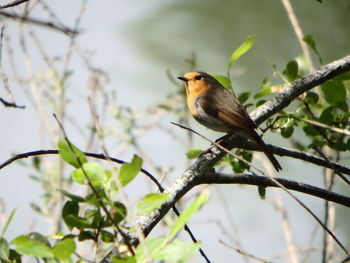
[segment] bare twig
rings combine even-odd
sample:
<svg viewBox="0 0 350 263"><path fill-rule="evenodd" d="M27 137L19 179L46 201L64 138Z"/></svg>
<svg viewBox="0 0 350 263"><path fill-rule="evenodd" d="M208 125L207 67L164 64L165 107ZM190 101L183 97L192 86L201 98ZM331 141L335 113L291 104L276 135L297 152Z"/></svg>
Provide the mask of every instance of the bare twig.
<svg viewBox="0 0 350 263"><path fill-rule="evenodd" d="M14 1L10 3L4 5L0 5L0 9L3 9L16 6L29 1L30 0L18 0Z"/></svg>
<svg viewBox="0 0 350 263"><path fill-rule="evenodd" d="M328 161L322 158L300 151L288 149L286 148L269 145L269 146L273 153L277 155L282 156L290 157L294 159L297 159L323 167L334 169L339 172L345 174L350 175L350 168L329 160ZM243 139L239 139L236 136L236 140L229 146L245 149L248 150L261 151L257 145L253 143L247 141ZM348 183L349 181L346 177L341 178Z"/></svg>
<svg viewBox="0 0 350 263"><path fill-rule="evenodd" d="M40 26L59 31L68 35L74 35L79 33L79 31L75 30L73 30L65 26L55 24L55 23L48 21L44 21L26 16L22 16L12 12L1 11L0 9L0 16L2 16L11 19L29 23Z"/></svg>
<svg viewBox="0 0 350 263"><path fill-rule="evenodd" d="M293 9L293 8L289 0L282 0L282 2L285 8L289 18L298 40L303 52L305 58L307 63L307 66L310 72L314 70L314 68L311 57L310 53L306 44L303 40L304 35L298 21Z"/></svg>
<svg viewBox="0 0 350 263"><path fill-rule="evenodd" d="M23 109L26 107L24 105L20 106L16 104L13 96L8 84L8 80L7 76L3 73L2 68L2 50L3 46L4 30L4 26L2 26L0 30L0 77L3 83L4 87L5 90L9 98L10 102L2 98L0 98L0 102L6 107L11 107Z"/></svg>
<svg viewBox="0 0 350 263"><path fill-rule="evenodd" d="M235 248L229 245L223 241L221 240L219 240L220 243L225 246L237 252L238 253L243 255L243 256L251 258L260 262L269 263L269 261L259 258L247 252L237 248Z"/></svg>

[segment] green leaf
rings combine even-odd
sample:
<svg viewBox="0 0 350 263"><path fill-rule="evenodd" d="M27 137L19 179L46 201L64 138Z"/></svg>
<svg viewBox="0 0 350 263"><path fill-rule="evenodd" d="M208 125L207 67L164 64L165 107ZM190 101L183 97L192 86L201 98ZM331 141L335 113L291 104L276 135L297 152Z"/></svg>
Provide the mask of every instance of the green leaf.
<svg viewBox="0 0 350 263"><path fill-rule="evenodd" d="M230 91L233 92L232 84L230 79L225 76L219 75L209 74L213 77L225 88Z"/></svg>
<svg viewBox="0 0 350 263"><path fill-rule="evenodd" d="M342 82L340 81L333 80L329 80L321 85L321 89L324 95L326 101L331 105L335 106L340 103L346 100L346 90Z"/></svg>
<svg viewBox="0 0 350 263"><path fill-rule="evenodd" d="M251 92L242 92L244 93L240 93L238 96L238 100L239 100L241 104L244 104L248 99L251 95Z"/></svg>
<svg viewBox="0 0 350 263"><path fill-rule="evenodd" d="M68 260L73 253L75 252L76 246L74 240L71 238L66 238L57 243L56 244L53 249L53 252L56 259L63 260Z"/></svg>
<svg viewBox="0 0 350 263"><path fill-rule="evenodd" d="M112 203L112 216L115 224L118 224L126 218L127 214L127 210L126 206L123 203L116 201Z"/></svg>
<svg viewBox="0 0 350 263"><path fill-rule="evenodd" d="M89 180L94 187L98 187L103 186L107 183L108 179L104 169L103 168L99 163L93 162L89 162L84 164L83 164L82 168L79 168L74 171L73 170L72 176L74 181L80 184L84 184L85 182L86 176L87 176Z"/></svg>
<svg viewBox="0 0 350 263"><path fill-rule="evenodd" d="M303 37L303 41L307 43L312 50L316 53L319 59L320 64L323 65L323 62L319 52L318 51L316 45L316 43L311 35L306 35Z"/></svg>
<svg viewBox="0 0 350 263"><path fill-rule="evenodd" d="M335 141L337 142L333 145L328 144L330 147L338 151L346 151L347 149L347 144L342 141L343 140L337 140L339 141Z"/></svg>
<svg viewBox="0 0 350 263"><path fill-rule="evenodd" d="M78 239L79 241L90 240L95 240L95 236L94 232L90 231L80 231L79 236L78 234Z"/></svg>
<svg viewBox="0 0 350 263"><path fill-rule="evenodd" d="M304 126L303 129L306 134L311 137L312 137L316 136L320 134L318 130L312 125L308 123L304 123L303 126Z"/></svg>
<svg viewBox="0 0 350 263"><path fill-rule="evenodd" d="M59 193L60 192L65 196L69 198L73 201L78 202L84 202L85 200L84 198L70 193L62 189L58 189Z"/></svg>
<svg viewBox="0 0 350 263"><path fill-rule="evenodd" d="M304 99L305 102L309 104L316 104L319 100L319 96L318 94L314 92L308 91L306 94L305 98Z"/></svg>
<svg viewBox="0 0 350 263"><path fill-rule="evenodd" d="M82 169L80 168L77 169L72 172L72 177L73 181L77 183L82 185L86 184L86 178Z"/></svg>
<svg viewBox="0 0 350 263"><path fill-rule="evenodd" d="M124 257L116 255L113 255L111 258L112 263L136 263L136 260L134 256L126 256Z"/></svg>
<svg viewBox="0 0 350 263"><path fill-rule="evenodd" d="M11 262L12 263L22 263L21 256L16 250L12 249L11 250L10 248L9 259Z"/></svg>
<svg viewBox="0 0 350 263"><path fill-rule="evenodd" d="M71 227L75 227L79 229L90 228L92 227L89 221L85 218L70 214L65 219L66 224Z"/></svg>
<svg viewBox="0 0 350 263"><path fill-rule="evenodd" d="M254 99L259 99L267 96L271 94L272 94L272 89L271 85L265 85L254 95Z"/></svg>
<svg viewBox="0 0 350 263"><path fill-rule="evenodd" d="M63 207L62 210L62 217L68 228L71 229L73 228L73 225L71 225L69 220L67 220L68 216L71 215L77 216L79 212L79 205L77 202L73 201L67 201Z"/></svg>
<svg viewBox="0 0 350 263"><path fill-rule="evenodd" d="M227 158L228 162L231 166L233 171L236 173L241 173L245 171L245 170L249 170L250 166L250 165L229 155ZM236 150L235 154L241 157L245 160L249 162L251 162L252 158L252 154L251 152L238 149L239 150Z"/></svg>
<svg viewBox="0 0 350 263"><path fill-rule="evenodd" d="M193 216L193 214L197 212L204 203L206 203L209 197L209 191L204 189L201 193L192 204L185 209L177 219L177 220L171 229L167 237L168 240L172 239L184 226L189 219Z"/></svg>
<svg viewBox="0 0 350 263"><path fill-rule="evenodd" d="M250 36L248 36L242 45L233 52L229 61L228 65L228 69L230 69L235 62L244 54L248 51L250 50L254 43L256 35L252 35Z"/></svg>
<svg viewBox="0 0 350 263"><path fill-rule="evenodd" d="M259 185L258 188L258 190L260 198L264 200L266 197L266 187L262 186Z"/></svg>
<svg viewBox="0 0 350 263"><path fill-rule="evenodd" d="M298 75L298 63L294 60L293 60L289 62L288 63L285 70L284 69L283 73L287 78L289 82L293 82L297 79Z"/></svg>
<svg viewBox="0 0 350 263"><path fill-rule="evenodd" d="M26 235L20 236L16 238L12 241L12 244L16 245L16 251L21 254L34 256L35 257L44 258L48 258L53 257L53 252L51 247L41 240L36 239L35 237L33 238L31 234L30 235Z"/></svg>
<svg viewBox="0 0 350 263"><path fill-rule="evenodd" d="M294 131L294 127L282 127L281 130L281 134L284 138L288 138L292 136Z"/></svg>
<svg viewBox="0 0 350 263"><path fill-rule="evenodd" d="M41 163L41 158L37 156L35 156L32 161L34 168L38 171L40 171Z"/></svg>
<svg viewBox="0 0 350 263"><path fill-rule="evenodd" d="M62 159L73 166L77 168L87 162L85 155L75 146L71 143L64 139L59 141L58 144L59 153Z"/></svg>
<svg viewBox="0 0 350 263"><path fill-rule="evenodd" d="M322 123L327 124L331 124L333 122L334 112L333 114L334 108L335 107L331 106L322 111L321 116L320 114L319 121Z"/></svg>
<svg viewBox="0 0 350 263"><path fill-rule="evenodd" d="M149 255L153 255L156 251L161 249L163 248L167 241L167 239L163 237L154 238L152 237L147 237L145 241L139 246L138 246L136 250L136 254L137 262L139 263L147 262L146 259L147 259Z"/></svg>
<svg viewBox="0 0 350 263"><path fill-rule="evenodd" d="M100 231L102 241L106 243L110 243L114 242L115 237L114 236L113 234L107 231L103 230L101 230L101 233Z"/></svg>
<svg viewBox="0 0 350 263"><path fill-rule="evenodd" d="M120 170L119 179L122 185L122 186L126 186L129 183L134 179L141 169L143 160L138 156L136 155L135 154L131 162L132 163L130 163L123 164Z"/></svg>
<svg viewBox="0 0 350 263"><path fill-rule="evenodd" d="M154 258L164 260L168 262L185 262L192 258L196 252L197 252L201 245L201 243L200 242L196 243L184 242L178 239L175 239L174 241L167 245L154 255Z"/></svg>
<svg viewBox="0 0 350 263"><path fill-rule="evenodd" d="M102 216L99 210L100 209L95 209L89 210L89 209L85 211L84 218L88 220L92 228L96 228L100 227L102 219Z"/></svg>
<svg viewBox="0 0 350 263"><path fill-rule="evenodd" d="M0 239L0 259L7 260L8 260L10 254L9 245L7 241L5 239L1 238Z"/></svg>
<svg viewBox="0 0 350 263"><path fill-rule="evenodd" d="M186 154L187 158L191 160L192 159L196 159L202 152L203 154L203 150L202 150L198 148L190 148L190 149Z"/></svg>
<svg viewBox="0 0 350 263"><path fill-rule="evenodd" d="M349 149L350 151L350 137L347 141L346 146L348 151Z"/></svg>
<svg viewBox="0 0 350 263"><path fill-rule="evenodd" d="M8 228L8 227L10 224L17 210L17 208L16 208L12 210L7 220L6 221L5 225L3 229L0 237L3 237L5 234Z"/></svg>
<svg viewBox="0 0 350 263"><path fill-rule="evenodd" d="M148 213L158 208L163 204L165 203L168 197L168 194L164 194L152 193L145 196L142 201L139 202L137 206L138 207L138 211L137 214L139 215L144 213Z"/></svg>

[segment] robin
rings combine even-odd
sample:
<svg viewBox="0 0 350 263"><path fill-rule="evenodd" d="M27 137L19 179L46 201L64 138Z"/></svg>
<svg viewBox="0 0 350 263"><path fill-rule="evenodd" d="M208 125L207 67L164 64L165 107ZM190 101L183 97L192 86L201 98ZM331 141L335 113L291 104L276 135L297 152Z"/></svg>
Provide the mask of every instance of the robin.
<svg viewBox="0 0 350 263"><path fill-rule="evenodd" d="M256 131L257 127L256 123L252 120L245 109L233 93L223 87L215 78L208 74L203 72L190 72L181 77L177 78L185 82L187 97L187 104L191 113L196 120L203 125L213 130L230 134L238 134L255 142L266 155L276 170L277 171L282 170L282 168L274 156L271 150L264 142Z"/></svg>

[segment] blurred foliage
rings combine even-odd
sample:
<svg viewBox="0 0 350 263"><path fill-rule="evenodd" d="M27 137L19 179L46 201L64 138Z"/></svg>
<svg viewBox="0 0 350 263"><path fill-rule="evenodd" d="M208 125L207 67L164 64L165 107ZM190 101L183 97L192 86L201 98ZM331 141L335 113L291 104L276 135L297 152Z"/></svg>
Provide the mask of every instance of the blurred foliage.
<svg viewBox="0 0 350 263"><path fill-rule="evenodd" d="M249 1L227 0L209 1L211 0L173 1L160 2L154 0L148 2L156 7L148 10L139 18L135 19L134 25L125 32L135 46L146 56L148 61L153 61L171 68L182 68L183 58L194 52L197 54L198 60L197 70L219 74L226 73L227 60L233 49L239 45L243 39L252 34L256 35L255 45L251 55L244 58L233 73L233 77L241 76L234 81L239 83L237 91L257 90L259 81L270 72L270 68L266 60L271 61L279 66L300 54L301 50L281 1L269 0L264 1L256 0ZM350 34L348 23L350 17L349 4L348 0L326 1L320 3L315 0L305 0L293 3L293 7L298 18L305 35L310 35L318 45L317 49L322 55L324 63L334 60L347 54L349 50L348 41ZM311 41L309 36L305 40ZM249 70L249 75L244 73Z"/></svg>

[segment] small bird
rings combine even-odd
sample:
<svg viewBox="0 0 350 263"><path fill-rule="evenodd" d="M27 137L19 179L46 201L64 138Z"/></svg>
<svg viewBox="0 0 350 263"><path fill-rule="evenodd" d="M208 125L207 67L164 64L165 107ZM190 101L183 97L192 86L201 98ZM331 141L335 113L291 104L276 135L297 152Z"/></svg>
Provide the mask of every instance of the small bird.
<svg viewBox="0 0 350 263"><path fill-rule="evenodd" d="M252 120L243 106L235 96L235 95L221 85L215 78L208 74L203 72L190 72L181 77L177 78L185 82L187 98L187 104L190 112L197 121L203 125L213 130L230 134L238 134L255 142L266 155L276 170L277 171L283 170L282 168L274 156L271 150L264 142L256 131L257 127L256 123Z"/></svg>

